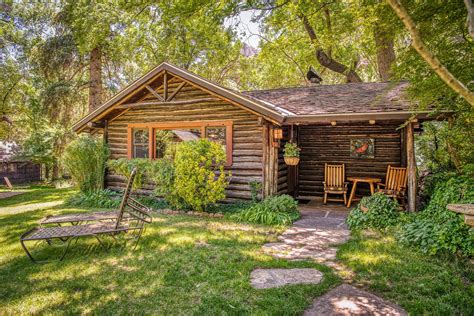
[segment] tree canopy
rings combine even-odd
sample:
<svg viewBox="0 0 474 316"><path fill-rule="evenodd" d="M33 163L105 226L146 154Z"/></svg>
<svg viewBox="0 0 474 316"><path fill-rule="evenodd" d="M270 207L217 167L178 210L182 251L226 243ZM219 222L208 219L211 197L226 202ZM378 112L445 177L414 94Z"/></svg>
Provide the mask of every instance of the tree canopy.
<svg viewBox="0 0 474 316"><path fill-rule="evenodd" d="M241 1L186 0L125 2L121 1L66 1L46 3L26 2L5 2L0 5L0 139L14 139L22 145L22 155L55 166L67 143L76 136L70 131L73 123L141 74L164 60L195 72L222 85L241 90L307 85L306 73L311 65L321 76L324 84L365 81L408 80L410 84L410 95L418 109L434 108L433 114L448 111L454 113L448 124L435 124L429 128L429 140L438 129L447 151L449 163L460 170L474 161L473 146L473 107L468 95L472 95L474 61L473 14L472 1L454 0L421 2L413 0L355 0L335 1L313 0L263 0ZM228 22L243 14L251 14L254 27L243 34L236 23ZM452 76L448 80L420 53L419 44ZM249 47L245 37L252 36L259 38L258 47ZM466 91L453 88L454 78ZM407 16L416 28L406 27Z"/></svg>

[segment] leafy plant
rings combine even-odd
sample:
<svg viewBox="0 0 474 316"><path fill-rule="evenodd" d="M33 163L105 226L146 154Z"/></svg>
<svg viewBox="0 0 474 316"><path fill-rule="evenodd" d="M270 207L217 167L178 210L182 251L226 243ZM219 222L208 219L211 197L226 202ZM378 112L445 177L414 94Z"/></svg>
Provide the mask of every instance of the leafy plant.
<svg viewBox="0 0 474 316"><path fill-rule="evenodd" d="M399 223L401 219L401 214L399 210L399 205L397 202L381 193L377 193L371 196L363 198L356 208L351 211L347 219L347 223L351 230L358 230L370 228L370 229L383 230L391 226L393 226ZM364 212L362 208L368 209Z"/></svg>
<svg viewBox="0 0 474 316"><path fill-rule="evenodd" d="M289 195L277 196L269 197L258 203L254 204L248 208L243 210L238 213L231 215L231 218L235 220L269 225L289 225L294 221L300 217L300 215L297 209L297 201Z"/></svg>
<svg viewBox="0 0 474 316"><path fill-rule="evenodd" d="M249 184L251 191L252 201L254 202L258 202L259 200L259 196L257 196L261 193L262 187L262 183L258 181L250 181Z"/></svg>
<svg viewBox="0 0 474 316"><path fill-rule="evenodd" d="M154 162L148 170L149 178L154 182L155 186L155 191L156 195L161 196L174 208L179 209L187 208L187 204L178 194L176 190L175 183L176 176L175 175L175 168L173 160L167 158L163 158Z"/></svg>
<svg viewBox="0 0 474 316"><path fill-rule="evenodd" d="M434 255L441 252L457 253L464 256L471 257L474 255L474 234L472 229L463 222L462 216L446 209L446 205L452 203L474 203L474 180L469 177L463 177L457 176L438 184L426 209L419 213L413 215L412 219L409 223L402 225L397 235L399 241L403 244L419 248L422 252Z"/></svg>
<svg viewBox="0 0 474 316"><path fill-rule="evenodd" d="M291 142L287 142L284 146L284 150L283 148L285 158L286 157L299 157L301 149L295 143Z"/></svg>
<svg viewBox="0 0 474 316"><path fill-rule="evenodd" d="M152 166L154 162L146 158L137 158L133 159L122 158L114 160L109 160L107 164L110 169L115 173L124 176L128 178L135 167L137 171L133 185L133 189L138 189L142 187L149 171Z"/></svg>
<svg viewBox="0 0 474 316"><path fill-rule="evenodd" d="M82 136L71 142L66 148L62 160L64 166L70 175L75 184L79 187L80 191L84 193L92 192L101 190L103 187L106 163L109 155L109 149L102 139L96 138L89 136Z"/></svg>
<svg viewBox="0 0 474 316"><path fill-rule="evenodd" d="M64 203L69 206L79 207L102 208L118 208L120 205L121 195L111 190L106 189L98 191L82 193L69 197Z"/></svg>
<svg viewBox="0 0 474 316"><path fill-rule="evenodd" d="M174 186L175 194L194 210L201 211L205 210L209 205L225 198L225 189L228 184L228 177L230 173L225 171L224 166L226 162L226 155L220 144L204 139L200 139L179 143L176 149L176 154L174 162Z"/></svg>

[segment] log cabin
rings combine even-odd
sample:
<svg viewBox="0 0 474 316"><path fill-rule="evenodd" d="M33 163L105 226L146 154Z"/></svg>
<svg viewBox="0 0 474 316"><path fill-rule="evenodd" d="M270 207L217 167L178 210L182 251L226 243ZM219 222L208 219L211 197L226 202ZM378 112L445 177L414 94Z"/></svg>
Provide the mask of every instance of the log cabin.
<svg viewBox="0 0 474 316"><path fill-rule="evenodd" d="M313 199L323 197L324 163L345 163L346 176L372 176L384 179L387 166L408 166L408 206L414 211L416 184L414 145L414 131L422 120L428 119L428 111L415 112L405 95L406 82L355 83L333 85L314 84L309 86L240 92L223 87L195 74L168 63L162 63L123 89L99 107L78 121L73 128L75 132L101 133L110 147L111 153L110 159L127 158L140 158L159 159L163 154L162 131L171 132L174 142L206 137L223 145L227 155L227 168L232 174L226 193L226 201L251 199L250 181L262 182L262 195L290 194L300 199ZM296 166L286 166L283 157L283 145L290 140L298 144L301 149L300 163ZM367 157L354 157L351 153L351 140L371 139L373 150L372 155ZM116 190L123 188L125 183L123 178L108 171L106 178L107 187ZM153 189L152 185L144 185L144 191Z"/></svg>

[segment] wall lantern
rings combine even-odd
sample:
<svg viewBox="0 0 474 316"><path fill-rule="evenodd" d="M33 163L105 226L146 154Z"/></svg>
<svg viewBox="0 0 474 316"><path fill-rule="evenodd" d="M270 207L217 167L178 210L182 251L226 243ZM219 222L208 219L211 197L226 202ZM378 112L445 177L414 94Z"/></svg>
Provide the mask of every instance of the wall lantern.
<svg viewBox="0 0 474 316"><path fill-rule="evenodd" d="M375 120L371 119L370 121L369 119L369 124L373 125L377 122Z"/></svg>
<svg viewBox="0 0 474 316"><path fill-rule="evenodd" d="M330 123L332 126L336 126L337 122L336 121L332 121Z"/></svg>
<svg viewBox="0 0 474 316"><path fill-rule="evenodd" d="M274 140L281 140L283 137L283 130L280 128L275 128L273 131L273 136Z"/></svg>

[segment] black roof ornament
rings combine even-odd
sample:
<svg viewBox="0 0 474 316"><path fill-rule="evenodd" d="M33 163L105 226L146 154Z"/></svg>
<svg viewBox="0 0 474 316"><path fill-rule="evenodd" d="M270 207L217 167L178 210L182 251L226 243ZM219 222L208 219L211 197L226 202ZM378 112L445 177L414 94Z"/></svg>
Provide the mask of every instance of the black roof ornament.
<svg viewBox="0 0 474 316"><path fill-rule="evenodd" d="M312 83L318 84L322 82L323 79L320 77L312 66L310 66L309 70L306 75L308 80Z"/></svg>

